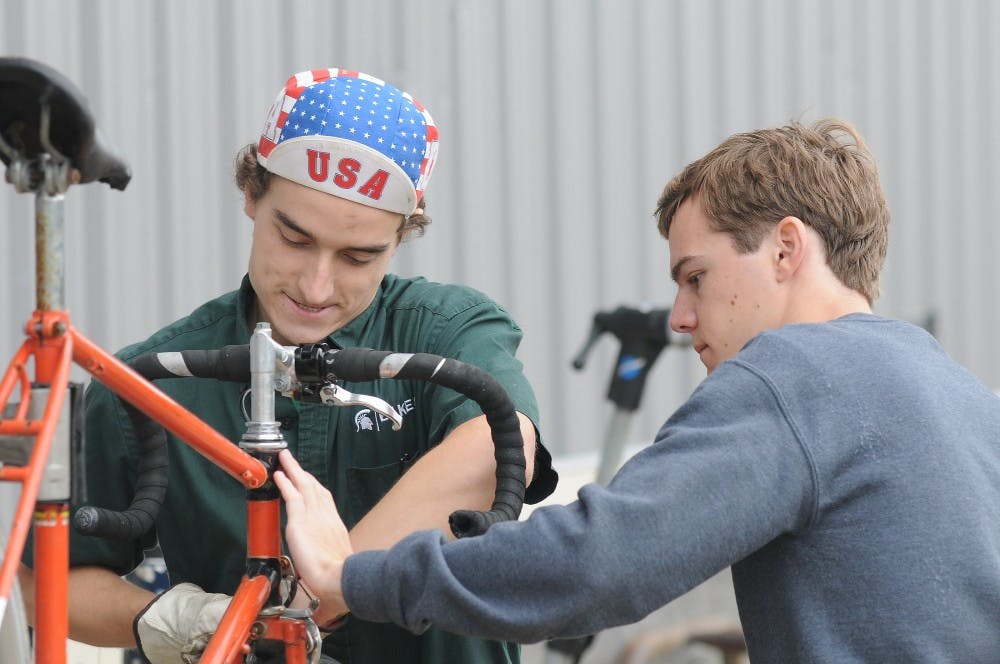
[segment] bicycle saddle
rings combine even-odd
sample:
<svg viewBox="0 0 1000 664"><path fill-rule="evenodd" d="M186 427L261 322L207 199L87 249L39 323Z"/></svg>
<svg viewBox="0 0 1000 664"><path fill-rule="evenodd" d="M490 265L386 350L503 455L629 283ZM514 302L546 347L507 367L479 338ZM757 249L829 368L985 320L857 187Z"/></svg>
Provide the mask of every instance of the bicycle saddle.
<svg viewBox="0 0 1000 664"><path fill-rule="evenodd" d="M49 116L48 141L69 163L79 174L79 183L101 181L118 190L124 190L131 177L130 167L103 143L100 133L96 128L87 100L71 81L49 66L27 58L1 57L0 62L0 136L7 145L14 149L18 157L32 163L47 151L41 140L43 108L48 108ZM12 157L0 148L0 159L8 166Z"/></svg>

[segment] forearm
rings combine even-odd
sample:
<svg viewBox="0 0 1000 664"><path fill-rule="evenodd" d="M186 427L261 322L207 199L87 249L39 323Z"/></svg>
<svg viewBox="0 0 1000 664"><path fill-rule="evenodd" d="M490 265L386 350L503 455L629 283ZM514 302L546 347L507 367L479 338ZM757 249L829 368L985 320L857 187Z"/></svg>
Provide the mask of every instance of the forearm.
<svg viewBox="0 0 1000 664"><path fill-rule="evenodd" d="M347 611L340 591L340 572L343 560L354 551L386 549L414 531L433 529L448 533L447 517L456 509L486 509L491 506L496 483L493 447L485 417L480 417L465 423L453 431L436 447L419 460L349 534L339 519L331 493L299 466L289 452L282 452L282 470L275 473L274 479L284 498L288 516L286 537L297 568L311 592L322 600L314 619L321 625ZM532 477L536 438L534 426L527 417L519 413L522 435L525 441L526 477Z"/></svg>
<svg viewBox="0 0 1000 664"><path fill-rule="evenodd" d="M338 571L341 604L362 619L377 622L392 621L419 635L432 625L440 629L487 638L530 643L552 636L569 637L590 633L598 628L642 618L643 611L622 611L622 599L631 595L623 566L615 564L607 554L607 542L601 542L599 554L586 549L593 541L589 527L579 520L580 512L570 528L547 531L536 523L542 510L534 512L528 521L494 526L485 535L447 544L439 534L424 532L411 536L388 551L367 551L348 557Z"/></svg>
<svg viewBox="0 0 1000 664"><path fill-rule="evenodd" d="M363 620L394 622L417 634L431 627L480 637L528 643L551 637L574 637L640 619L706 577L671 562L671 533L657 527L653 512L645 496L612 497L605 488L592 484L581 491L582 500L568 506L537 510L525 521L495 525L482 536L445 544L439 533L419 532L387 551L367 551L348 557L336 572L340 593L338 602ZM637 532L636 523L645 525Z"/></svg>
<svg viewBox="0 0 1000 664"><path fill-rule="evenodd" d="M719 411L753 397L740 411L757 412L776 407L766 391L732 387L736 398L723 399L706 389L661 430L659 439L629 460L607 486L585 484L574 503L535 510L527 520L494 526L482 536L445 544L431 533L419 533L386 552L367 551L347 558L336 572L341 601L359 618L379 622L392 621L418 633L432 624L441 630L530 643L544 638L576 636L638 620L785 533L795 533L815 510L815 478L791 427L772 425L773 418L759 417L760 428L734 439Z"/></svg>
<svg viewBox="0 0 1000 664"><path fill-rule="evenodd" d="M409 469L389 492L351 531L351 542L356 551L388 548L409 534L418 530L439 529L449 535L448 516L457 509L490 509L496 486L494 449L485 416L464 423L449 434L442 443L431 450ZM533 471L536 437L533 424L526 416L518 413L522 434L525 441L526 476L529 480Z"/></svg>
<svg viewBox="0 0 1000 664"><path fill-rule="evenodd" d="M74 640L97 646L110 647L134 647L135 643L132 628L133 618L155 597L152 593L126 581L106 568L94 567L76 567L69 571L69 636ZM19 570L19 576L29 623L34 624L34 572L22 564Z"/></svg>

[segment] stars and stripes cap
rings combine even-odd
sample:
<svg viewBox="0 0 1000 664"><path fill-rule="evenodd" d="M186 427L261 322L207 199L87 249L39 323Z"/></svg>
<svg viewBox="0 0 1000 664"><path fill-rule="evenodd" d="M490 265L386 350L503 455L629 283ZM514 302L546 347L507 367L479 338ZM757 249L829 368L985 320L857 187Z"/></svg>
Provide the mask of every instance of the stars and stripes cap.
<svg viewBox="0 0 1000 664"><path fill-rule="evenodd" d="M373 207L407 215L414 212L428 183L438 153L438 131L429 112L408 94L377 78L360 72L331 68L300 72L290 77L270 108L257 148L258 162L271 173L312 188Z"/></svg>

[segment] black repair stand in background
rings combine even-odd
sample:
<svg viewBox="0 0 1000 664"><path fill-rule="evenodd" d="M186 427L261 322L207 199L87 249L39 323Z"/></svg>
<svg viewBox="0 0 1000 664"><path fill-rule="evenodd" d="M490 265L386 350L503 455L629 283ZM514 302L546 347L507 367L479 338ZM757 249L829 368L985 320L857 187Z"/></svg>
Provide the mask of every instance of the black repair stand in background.
<svg viewBox="0 0 1000 664"><path fill-rule="evenodd" d="M571 363L576 370L582 369L593 346L604 333L612 333L621 344L607 396L614 405L613 415L605 431L596 478L597 483L604 485L612 478L620 465L635 412L639 407L648 374L662 350L673 342L669 330L669 309L643 309L620 306L613 311L595 313L589 337L584 347ZM568 660L577 664L594 639L594 635L576 638L552 640L547 643L546 662L551 663Z"/></svg>

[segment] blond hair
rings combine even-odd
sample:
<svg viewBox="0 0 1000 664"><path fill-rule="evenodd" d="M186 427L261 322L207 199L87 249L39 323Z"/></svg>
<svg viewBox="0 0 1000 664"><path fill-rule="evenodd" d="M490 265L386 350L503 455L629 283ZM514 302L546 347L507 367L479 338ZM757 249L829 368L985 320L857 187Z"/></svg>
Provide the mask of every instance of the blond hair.
<svg viewBox="0 0 1000 664"><path fill-rule="evenodd" d="M672 220L683 200L696 196L715 230L729 234L736 249L742 253L754 253L775 223L790 215L798 218L822 236L830 269L846 286L863 294L871 304L879 297L879 277L887 251L889 214L873 155L852 124L838 119L823 119L810 126L793 123L783 127L733 135L703 157L690 164L666 185L654 211L660 233L668 239Z"/></svg>

